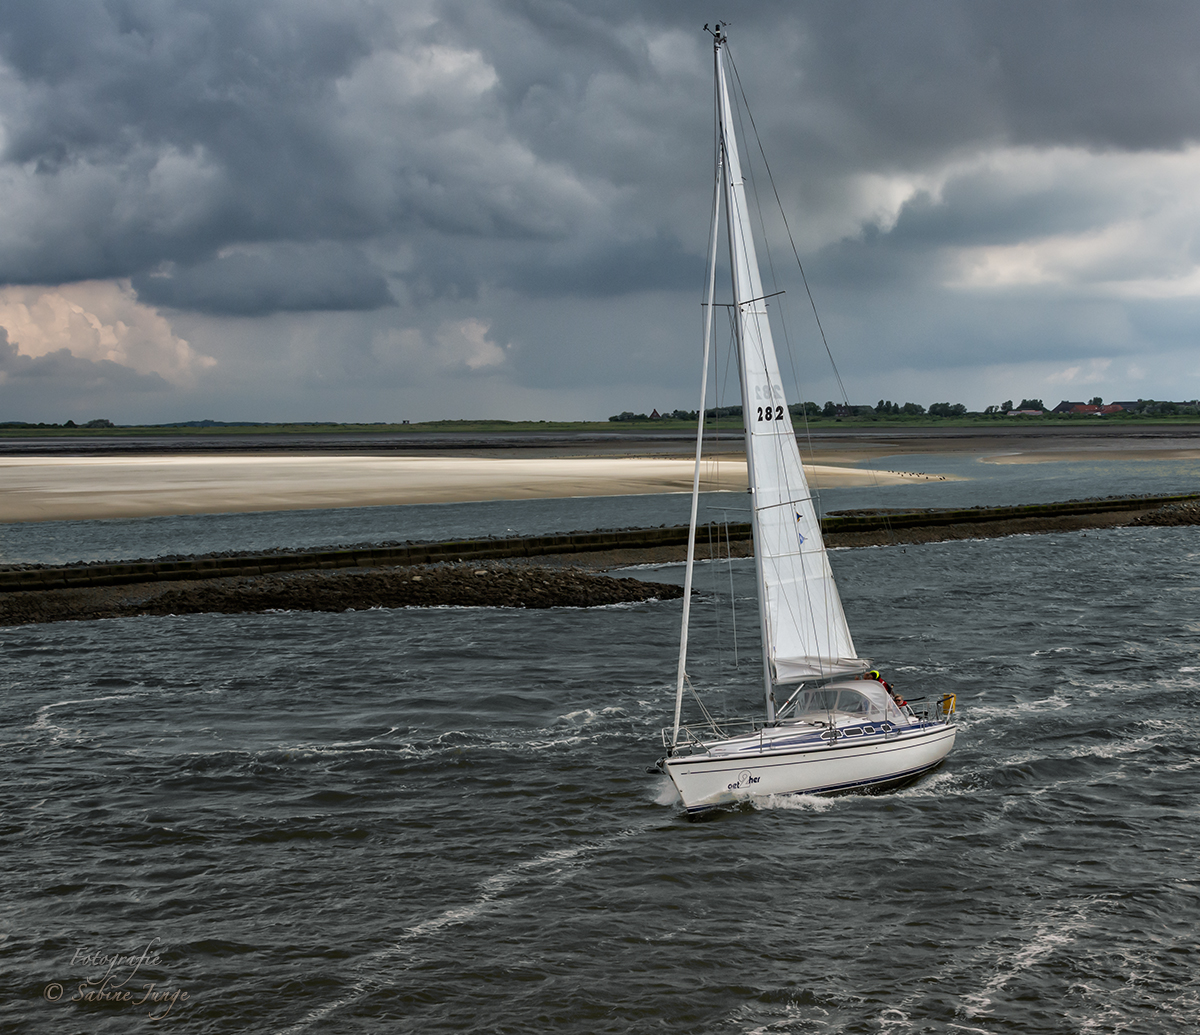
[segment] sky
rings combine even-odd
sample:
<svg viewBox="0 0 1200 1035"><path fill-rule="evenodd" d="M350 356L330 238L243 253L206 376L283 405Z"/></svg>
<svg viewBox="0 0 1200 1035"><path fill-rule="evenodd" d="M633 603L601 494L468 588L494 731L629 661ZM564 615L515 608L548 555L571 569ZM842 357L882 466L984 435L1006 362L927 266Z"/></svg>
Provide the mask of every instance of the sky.
<svg viewBox="0 0 1200 1035"><path fill-rule="evenodd" d="M1196 399L1200 382L1200 4L1085 0L799 0L702 5L684 0L44 0L0 6L0 420L153 423L181 420L382 421L457 419L603 420L614 413L696 408L713 156L712 42L704 22L726 20L734 64L849 402L962 402L975 410L1011 399ZM756 176L787 335L776 332L800 399L842 400L762 166ZM737 402L722 365L711 402Z"/></svg>

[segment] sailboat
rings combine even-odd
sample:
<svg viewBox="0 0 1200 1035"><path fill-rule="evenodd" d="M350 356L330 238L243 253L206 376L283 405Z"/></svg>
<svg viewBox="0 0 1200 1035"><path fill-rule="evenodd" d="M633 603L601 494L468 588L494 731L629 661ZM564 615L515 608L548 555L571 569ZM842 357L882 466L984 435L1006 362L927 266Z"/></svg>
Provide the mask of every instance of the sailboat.
<svg viewBox="0 0 1200 1035"><path fill-rule="evenodd" d="M731 104L726 34L719 22L713 35L718 136L700 408L673 726L662 730L666 754L656 766L671 778L689 815L754 797L878 790L910 782L940 765L955 744L954 695L904 702L856 651L830 568L813 496L806 482L774 346L752 232ZM712 334L719 213L724 206L732 278L734 341L741 391L762 650L765 712L764 718L681 724L686 668L708 368Z"/></svg>

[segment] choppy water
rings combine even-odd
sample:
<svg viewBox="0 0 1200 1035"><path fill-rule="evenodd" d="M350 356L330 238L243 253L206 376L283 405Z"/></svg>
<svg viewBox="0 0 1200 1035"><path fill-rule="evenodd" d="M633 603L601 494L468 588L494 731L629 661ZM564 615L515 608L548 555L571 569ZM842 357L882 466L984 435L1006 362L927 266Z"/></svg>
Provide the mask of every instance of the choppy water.
<svg viewBox="0 0 1200 1035"><path fill-rule="evenodd" d="M963 721L958 746L943 770L907 791L876 797L781 800L689 824L651 765L670 711L680 602L550 612L454 609L128 619L0 629L0 855L6 880L0 907L1 1028L20 1032L681 1032L685 1033L1176 1032L1200 1029L1200 768L1195 735L1200 700L1200 528L1144 528L835 552L832 559L858 644L906 694L957 692ZM758 662L750 569L704 568L692 672L721 712L756 711ZM71 1003L81 984L104 973L86 956L138 953L151 942L157 965L112 970L133 992L185 993L158 1022L165 1003ZM728 595L731 574L739 622L737 670L728 615L709 599ZM638 570L658 580L682 580L680 566Z"/></svg>

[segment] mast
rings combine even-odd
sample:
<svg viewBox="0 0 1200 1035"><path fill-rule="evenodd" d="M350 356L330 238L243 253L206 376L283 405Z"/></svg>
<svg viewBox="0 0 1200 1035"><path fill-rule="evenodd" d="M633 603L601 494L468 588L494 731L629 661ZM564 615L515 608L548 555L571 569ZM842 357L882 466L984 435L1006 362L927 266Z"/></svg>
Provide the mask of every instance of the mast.
<svg viewBox="0 0 1200 1035"><path fill-rule="evenodd" d="M711 221L712 237L709 248L709 261L707 299L704 311L703 360L692 494L687 551L679 654L677 672L677 689L671 747L676 748L679 735L684 684L685 680L692 582L693 578L699 490L702 456L703 435L707 397L707 383L714 309L716 259L723 162L718 148L714 181L714 191Z"/></svg>
<svg viewBox="0 0 1200 1035"><path fill-rule="evenodd" d="M762 315L765 320L765 300L762 296L753 241L746 225L746 201L728 87L722 55L726 38L721 23L717 23L714 38L714 59L718 93L718 113L720 148L725 174L723 180L726 204L726 222L735 313L735 347L737 352L742 400L745 444L751 505L751 520L762 648L764 696L767 723L775 722L771 644L764 564L764 552L757 494L754 436L752 432L753 409L751 403L749 378L743 373L747 370L745 322L751 305L764 305Z"/></svg>

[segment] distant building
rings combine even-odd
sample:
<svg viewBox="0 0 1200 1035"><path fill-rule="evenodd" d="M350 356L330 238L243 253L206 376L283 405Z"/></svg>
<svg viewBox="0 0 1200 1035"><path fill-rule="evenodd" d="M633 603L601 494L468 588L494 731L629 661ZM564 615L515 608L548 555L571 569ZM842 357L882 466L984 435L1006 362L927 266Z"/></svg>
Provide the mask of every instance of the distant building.
<svg viewBox="0 0 1200 1035"><path fill-rule="evenodd" d="M1114 414L1128 411L1132 412L1137 406L1137 402L1115 402L1104 405L1096 405L1089 403L1069 401L1064 400L1057 405L1052 412L1058 414L1073 414L1093 416L1100 416Z"/></svg>

